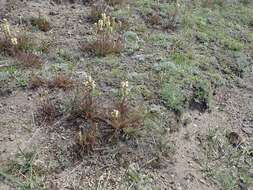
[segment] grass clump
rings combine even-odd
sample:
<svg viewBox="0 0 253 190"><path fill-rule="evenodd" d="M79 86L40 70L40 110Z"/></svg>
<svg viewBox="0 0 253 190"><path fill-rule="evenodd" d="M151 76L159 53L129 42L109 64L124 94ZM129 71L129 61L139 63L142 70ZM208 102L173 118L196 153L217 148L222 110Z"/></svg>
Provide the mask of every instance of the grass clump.
<svg viewBox="0 0 253 190"><path fill-rule="evenodd" d="M63 73L57 73L51 78L53 79L48 79L38 75L32 75L31 77L28 85L30 89L36 89L41 87L45 87L49 89L62 89L65 91L74 87L75 83L75 82L71 77L70 75Z"/></svg>
<svg viewBox="0 0 253 190"><path fill-rule="evenodd" d="M29 81L28 85L29 89L36 89L41 87L46 86L47 82L43 77L36 75L32 75Z"/></svg>
<svg viewBox="0 0 253 190"><path fill-rule="evenodd" d="M119 35L116 30L118 26L119 28L120 26L120 22L119 24L115 22L115 19L110 17L111 16L106 16L106 14L102 14L102 19L101 19L96 23L95 24L94 31L96 36L94 41L88 44L83 44L81 48L84 51L91 51L95 53L96 55L101 56L105 56L109 54L117 54L121 52L123 48L123 44L121 39Z"/></svg>
<svg viewBox="0 0 253 190"><path fill-rule="evenodd" d="M69 75L63 74L64 73L59 73L55 75L51 81L48 81L48 87L51 88L57 88L65 90L72 88L74 86L74 82Z"/></svg>
<svg viewBox="0 0 253 190"><path fill-rule="evenodd" d="M32 17L30 21L32 26L36 27L40 30L44 32L48 32L51 28L50 22L45 18L41 16L37 17Z"/></svg>
<svg viewBox="0 0 253 190"><path fill-rule="evenodd" d="M109 118L109 122L108 122L113 128L117 130L127 128L135 128L139 126L140 126L140 116L135 110L131 110L130 112L129 105L128 96L129 92L128 81L123 81L121 84L121 99L117 106L116 107L111 113Z"/></svg>
<svg viewBox="0 0 253 190"><path fill-rule="evenodd" d="M145 2L139 2L140 6L144 6L141 10L141 14L146 22L152 26L153 27L160 27L160 28L173 31L177 29L178 24L180 16L180 5L178 1L175 1L171 3L163 2L147 1L143 1Z"/></svg>
<svg viewBox="0 0 253 190"><path fill-rule="evenodd" d="M19 148L19 152L14 160L10 160L7 164L6 169L5 167L4 171L0 171L0 177L3 177L3 180L5 180L9 182L12 182L13 188L22 190L39 189L43 189L44 186L41 178L44 173L44 171L41 166L40 166L35 162L38 161L38 153L35 151L25 152Z"/></svg>
<svg viewBox="0 0 253 190"><path fill-rule="evenodd" d="M126 3L126 0L106 0L107 3L112 6L118 5L122 5L122 4Z"/></svg>
<svg viewBox="0 0 253 190"><path fill-rule="evenodd" d="M24 67L40 68L44 63L39 56L33 53L30 53L20 52L18 53L17 53L15 57L19 63L20 64Z"/></svg>
<svg viewBox="0 0 253 190"><path fill-rule="evenodd" d="M161 96L162 98L165 102L166 106L167 106L174 111L179 114L183 111L186 106L185 105L186 98L184 96L181 89L176 86L172 86L174 85L168 83L164 85L161 91Z"/></svg>
<svg viewBox="0 0 253 190"><path fill-rule="evenodd" d="M33 48L35 44L32 41L26 34L23 34L16 36L15 35L11 33L10 28L9 22L5 19L3 19L3 24L2 22L1 28L3 33L3 37L0 38L0 50L5 53L9 55L14 56L19 53L22 52L26 52Z"/></svg>
<svg viewBox="0 0 253 190"><path fill-rule="evenodd" d="M70 123L75 123L77 120L82 121L85 125L80 125L76 130L76 136L75 140L76 144L82 152L89 152L93 150L94 146L100 142L107 143L114 139L116 140L122 136L125 132L130 134L131 129L139 128L142 124L142 117L139 109L133 107L130 102L128 97L130 92L127 81L122 81L120 91L119 89L120 99L115 105L113 100L109 106L97 91L95 82L89 75L83 83L78 85L73 97L67 99L71 100L67 103L64 103L65 99L54 100L47 94L40 99L40 103L38 104L37 115L39 124L48 123L52 125L57 117L61 121ZM40 84L44 85L44 81L39 78L34 78L36 85L35 86Z"/></svg>
<svg viewBox="0 0 253 190"><path fill-rule="evenodd" d="M4 18L1 28L3 32L3 37L0 37L0 50L4 53L15 58L22 66L29 67L41 67L43 64L43 62L39 56L34 53L30 52L35 48L35 43L25 34L23 34L16 36L10 32L10 26L7 20L5 19Z"/></svg>
<svg viewBox="0 0 253 190"><path fill-rule="evenodd" d="M211 101L212 97L212 93L211 86L207 81L203 80L198 80L200 81L197 81L193 88L193 94L192 99L190 103L191 104L190 107L194 109L198 109L198 110L203 112L204 111L210 108Z"/></svg>
<svg viewBox="0 0 253 190"><path fill-rule="evenodd" d="M102 18L102 16L101 16L103 13L107 15L110 13L110 8L104 0L101 0L97 2L93 4L92 3L90 14L90 19L95 22L96 22Z"/></svg>
<svg viewBox="0 0 253 190"><path fill-rule="evenodd" d="M59 110L57 108L56 101L52 99L53 98L49 96L48 92L47 92L41 96L37 106L38 107L37 110L36 118L39 124L42 124L47 123L52 124L58 116L59 114Z"/></svg>
<svg viewBox="0 0 253 190"><path fill-rule="evenodd" d="M242 186L246 189L252 185L252 183L250 180L250 174L249 172L252 161L252 151L250 147L251 144L243 144L241 137L237 133L233 132L225 131L221 131L217 129L209 129L208 133L201 138L200 148L203 150L200 159L203 170L207 177L208 177L218 184L221 189L228 190L233 190L240 189ZM233 134L233 141L231 141L231 134Z"/></svg>

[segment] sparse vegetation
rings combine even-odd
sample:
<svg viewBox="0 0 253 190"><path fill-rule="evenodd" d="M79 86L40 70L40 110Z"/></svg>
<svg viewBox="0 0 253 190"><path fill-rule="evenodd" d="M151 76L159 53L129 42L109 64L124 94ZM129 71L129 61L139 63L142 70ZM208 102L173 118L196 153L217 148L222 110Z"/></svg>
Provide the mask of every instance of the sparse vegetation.
<svg viewBox="0 0 253 190"><path fill-rule="evenodd" d="M126 0L106 0L107 3L112 6L118 5L122 5L122 4L126 3Z"/></svg>
<svg viewBox="0 0 253 190"><path fill-rule="evenodd" d="M98 22L98 20L102 19L102 14L104 14L108 15L110 12L110 8L106 3L104 0L102 0L97 2L93 4L92 3L90 15L90 19L95 22Z"/></svg>
<svg viewBox="0 0 253 190"><path fill-rule="evenodd" d="M18 35L17 37L11 33L10 29L10 25L6 19L4 19L2 25L1 29L2 27L3 35L5 37L0 38L0 50L6 54L15 58L22 66L29 67L41 67L43 64L43 62L39 56L32 52L32 51L35 47L35 45L33 41L25 34Z"/></svg>
<svg viewBox="0 0 253 190"><path fill-rule="evenodd" d="M122 41L119 35L116 31L120 24L116 23L114 18L111 17L106 15L107 14L102 14L102 19L99 20L94 26L95 37L95 41L91 42L87 45L86 43L81 45L83 46L80 48L84 51L91 51L95 53L96 55L101 56L105 56L109 54L116 54L120 53L123 47Z"/></svg>
<svg viewBox="0 0 253 190"><path fill-rule="evenodd" d="M241 140L237 139L241 137L235 132L230 133L227 131L228 134L226 139L224 132L220 131L216 129L209 129L208 133L206 138L201 145L201 148L203 148L203 152L202 163L204 167L204 171L206 175L210 176L213 180L219 184L219 186L225 190L234 190L240 188L240 186L250 186L251 184L249 175L248 170L249 172L250 163L252 162L251 153L250 147L243 145ZM233 134L233 140L231 143L231 134Z"/></svg>
<svg viewBox="0 0 253 190"><path fill-rule="evenodd" d="M171 0L167 1L161 0L89 0L21 1L13 0L0 3L0 18L8 18L1 21L0 42L0 179L0 188L26 190L39 189L182 189L212 189L236 190L251 187L252 169L250 164L252 160L252 86L250 73L252 69L253 25L252 2L245 0L226 1L218 0Z"/></svg>
<svg viewBox="0 0 253 190"><path fill-rule="evenodd" d="M52 80L48 82L48 87L51 88L57 88L61 89L66 90L73 87L74 86L74 82L71 78L71 77L65 74L59 73L61 74L56 74Z"/></svg>
<svg viewBox="0 0 253 190"><path fill-rule="evenodd" d="M57 109L55 103L57 102L53 102L52 97L49 96L47 92L41 96L39 102L38 100L37 119L38 123L43 123L41 124L47 123L51 123L56 119L57 115Z"/></svg>
<svg viewBox="0 0 253 190"><path fill-rule="evenodd" d="M25 67L33 67L37 68L43 66L44 63L43 62L39 56L33 53L28 53L20 52L15 55L15 57L20 64Z"/></svg>
<svg viewBox="0 0 253 190"><path fill-rule="evenodd" d="M32 17L30 21L31 21L31 25L38 28L40 30L44 32L48 32L51 28L51 26L48 20L40 15L39 17Z"/></svg>

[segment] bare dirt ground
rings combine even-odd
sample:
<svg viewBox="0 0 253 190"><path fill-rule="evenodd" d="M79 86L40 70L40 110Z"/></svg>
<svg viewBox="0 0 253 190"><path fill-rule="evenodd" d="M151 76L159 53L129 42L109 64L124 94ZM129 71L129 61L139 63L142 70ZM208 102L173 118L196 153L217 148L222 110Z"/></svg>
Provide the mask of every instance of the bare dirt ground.
<svg viewBox="0 0 253 190"><path fill-rule="evenodd" d="M253 71L243 79L238 79L237 84L232 85L231 88L225 87L218 88L213 100L211 111L203 113L196 110L189 110L184 115L188 123L180 127L176 132L170 133L168 128L158 132L162 142L157 140L158 134L148 136L149 132L144 132L148 138L134 138L134 140L123 140L116 143L101 145L96 147L93 153L80 156L75 149L75 140L76 131L69 126L61 126L56 122L46 126L39 126L35 120L37 102L40 91L33 91L19 88L0 94L0 190L23 189L50 189L55 190L80 189L146 189L187 190L208 190L223 189L216 179L209 176L207 171L217 170L216 165L222 167L224 163L217 163L215 158L210 159L206 154L206 138L212 133L211 129L217 132L211 136L219 140L209 146L213 146L217 142L220 150L216 152L220 161L230 153L225 150L229 145L220 146L224 139L228 139L229 144L233 144L226 135L233 131L236 136L236 149L246 149L252 151L253 144ZM25 22L26 18L39 15L50 15L50 20L54 27L49 33L37 32L42 39L47 38L54 39L58 48L67 49L77 57L81 54L78 49L80 40L86 35L91 34L91 25L88 21L87 15L90 7L77 3L72 5L63 3L59 5L50 1L29 1L24 3L12 1L0 1L0 19L4 16L10 19L12 25L17 25L21 22ZM147 69L136 65L141 61L132 56L121 59L121 66L130 72L132 71L141 72ZM111 71L111 66L106 65L89 71L93 74L97 74L97 80L104 90L110 93L111 88L104 83L103 78L97 73ZM84 71L90 58L85 56L78 61L77 66L80 76ZM177 128L172 113L165 112L165 123L169 123L171 128ZM252 186L244 187L244 182L238 182L232 188L253 190ZM10 166L12 175L7 175L1 171ZM251 164L250 173L250 181L253 181L253 168ZM50 62L54 53L53 49L48 56ZM30 170L26 177L26 170ZM143 53L143 49L137 53ZM116 82L112 79L111 83Z"/></svg>
<svg viewBox="0 0 253 190"><path fill-rule="evenodd" d="M209 129L215 128L222 131L229 130L236 132L242 137L244 142L246 142L252 147L252 118L253 114L252 93L252 89L253 79L251 74L250 78L240 82L242 82L243 87L235 87L231 89L222 89L216 98L215 109L210 113L201 114L197 112L191 112L192 123L187 127L182 129L176 136L177 152L175 156L176 160L174 169L176 174L177 174L175 178L185 184L184 189L218 189L215 185L206 183L203 179L203 173L200 172L202 169L198 163L201 153L199 146L200 143L199 138L207 135ZM223 105L225 106L224 112L219 111L219 107Z"/></svg>

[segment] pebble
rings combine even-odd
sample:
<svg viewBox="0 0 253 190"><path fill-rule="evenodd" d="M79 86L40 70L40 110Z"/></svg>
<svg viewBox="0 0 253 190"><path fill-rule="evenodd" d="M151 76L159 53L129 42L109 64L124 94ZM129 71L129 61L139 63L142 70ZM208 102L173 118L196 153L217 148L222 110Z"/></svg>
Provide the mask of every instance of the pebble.
<svg viewBox="0 0 253 190"><path fill-rule="evenodd" d="M10 106L9 109L12 111L14 111L14 106Z"/></svg>
<svg viewBox="0 0 253 190"><path fill-rule="evenodd" d="M10 141L14 141L15 139L15 135L10 135L9 138Z"/></svg>
<svg viewBox="0 0 253 190"><path fill-rule="evenodd" d="M144 55L140 54L142 55L135 55L133 58L141 62L144 62L145 60L145 59Z"/></svg>

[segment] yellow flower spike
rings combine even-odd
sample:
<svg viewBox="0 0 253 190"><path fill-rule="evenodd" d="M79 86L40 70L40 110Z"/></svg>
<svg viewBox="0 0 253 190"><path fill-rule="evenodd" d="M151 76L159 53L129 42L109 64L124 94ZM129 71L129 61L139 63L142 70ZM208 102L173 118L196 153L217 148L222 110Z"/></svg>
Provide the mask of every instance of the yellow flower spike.
<svg viewBox="0 0 253 190"><path fill-rule="evenodd" d="M11 38L11 42L13 45L17 45L18 43L17 38Z"/></svg>
<svg viewBox="0 0 253 190"><path fill-rule="evenodd" d="M121 87L124 88L128 88L129 86L129 85L128 81L122 81L121 83Z"/></svg>
<svg viewBox="0 0 253 190"><path fill-rule="evenodd" d="M110 16L107 16L106 21L110 27L111 21L111 20Z"/></svg>
<svg viewBox="0 0 253 190"><path fill-rule="evenodd" d="M83 131L79 130L78 135L79 139L78 139L80 143L83 141L83 137L82 132Z"/></svg>
<svg viewBox="0 0 253 190"><path fill-rule="evenodd" d="M118 24L121 29L122 26L122 22L120 21L119 20Z"/></svg>
<svg viewBox="0 0 253 190"><path fill-rule="evenodd" d="M90 88L88 89L94 90L96 86L96 84L94 80L93 80L91 76L88 76L88 78L84 83L85 87Z"/></svg>
<svg viewBox="0 0 253 190"><path fill-rule="evenodd" d="M113 27L110 27L109 30L112 34L113 31Z"/></svg>
<svg viewBox="0 0 253 190"><path fill-rule="evenodd" d="M111 24L110 20L107 20L105 24L108 29L111 25Z"/></svg>
<svg viewBox="0 0 253 190"><path fill-rule="evenodd" d="M98 22L99 30L103 30L104 22L103 20L99 20Z"/></svg>
<svg viewBox="0 0 253 190"><path fill-rule="evenodd" d="M114 119L118 119L120 114L118 110L113 110L111 113L112 118Z"/></svg>
<svg viewBox="0 0 253 190"><path fill-rule="evenodd" d="M129 85L128 81L125 81L121 82L121 88L123 96L127 96L129 92Z"/></svg>
<svg viewBox="0 0 253 190"><path fill-rule="evenodd" d="M102 13L102 20L105 21L106 21L106 17L107 17L105 13Z"/></svg>
<svg viewBox="0 0 253 190"><path fill-rule="evenodd" d="M10 38L11 36L9 23L8 23L7 19L3 19L2 29L4 34L6 37L6 38Z"/></svg>
<svg viewBox="0 0 253 190"><path fill-rule="evenodd" d="M98 31L98 24L96 22L94 25L93 31L94 30L96 34Z"/></svg>

